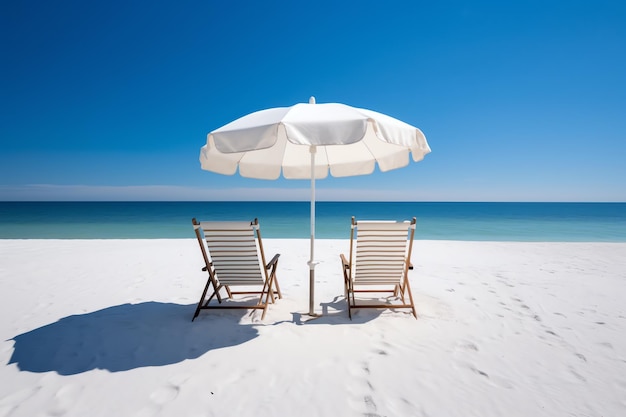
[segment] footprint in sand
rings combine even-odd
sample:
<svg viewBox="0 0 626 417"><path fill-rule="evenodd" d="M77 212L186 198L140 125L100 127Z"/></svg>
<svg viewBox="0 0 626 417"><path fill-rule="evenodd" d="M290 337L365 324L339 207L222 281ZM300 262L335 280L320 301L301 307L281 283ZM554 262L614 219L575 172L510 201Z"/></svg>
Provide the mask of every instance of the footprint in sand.
<svg viewBox="0 0 626 417"><path fill-rule="evenodd" d="M364 414L364 416L369 417L381 417L376 413L377 407L373 399L370 395L366 395L364 398L365 407L367 411Z"/></svg>
<svg viewBox="0 0 626 417"><path fill-rule="evenodd" d="M374 388L370 380L370 372L369 363L365 362L353 367L348 371L355 383L349 384L349 390L352 395L352 400L351 402L355 411L363 411L363 416L374 417L379 416L376 413L377 407L373 398Z"/></svg>
<svg viewBox="0 0 626 417"><path fill-rule="evenodd" d="M478 352L479 350L478 346L474 343L470 341L463 341L465 342L458 343L456 347L456 351L459 352Z"/></svg>
<svg viewBox="0 0 626 417"><path fill-rule="evenodd" d="M173 385L165 385L167 386L160 387L156 390L150 395L150 399L155 403L159 405L165 404L175 399L178 395L180 391L180 387Z"/></svg>
<svg viewBox="0 0 626 417"><path fill-rule="evenodd" d="M485 372L471 365L470 364L469 369L477 374L487 378L488 379L489 379L489 375Z"/></svg>
<svg viewBox="0 0 626 417"><path fill-rule="evenodd" d="M471 343L469 343L462 345L462 349L463 347L465 350L476 351L476 352L480 350L479 349L477 345L473 343L469 342Z"/></svg>
<svg viewBox="0 0 626 417"><path fill-rule="evenodd" d="M469 365L469 369L481 377L485 378L492 384L496 386L507 389L513 389L513 385L510 381L505 378L501 377L497 375L491 375L477 368L472 365Z"/></svg>
<svg viewBox="0 0 626 417"><path fill-rule="evenodd" d="M609 342L599 342L601 343L597 343L601 346L611 349L613 349L613 345Z"/></svg>
<svg viewBox="0 0 626 417"><path fill-rule="evenodd" d="M17 407L17 405L25 402L36 394L42 388L39 386L33 386L35 387L20 390L14 393L8 395L0 399L0 416L7 416L11 415Z"/></svg>
<svg viewBox="0 0 626 417"><path fill-rule="evenodd" d="M569 370L572 375L578 380L582 382L586 382L586 378L577 372L576 371L573 367L570 367Z"/></svg>
<svg viewBox="0 0 626 417"><path fill-rule="evenodd" d="M58 390L54 396L54 405L48 411L49 414L54 415L64 415L73 407L80 397L84 387L78 385L72 384L68 384L63 386Z"/></svg>
<svg viewBox="0 0 626 417"><path fill-rule="evenodd" d="M169 384L158 388L150 394L150 399L153 403L148 403L140 410L133 414L133 417L144 417L153 416L159 414L161 407L169 402L174 400L178 395L180 391L180 387L172 384Z"/></svg>
<svg viewBox="0 0 626 417"><path fill-rule="evenodd" d="M471 363L468 363L465 359L470 357L474 357L473 353L479 352L479 347L475 343L468 341L457 344L457 345L454 353L460 356L458 363L461 368L465 368L470 370L477 375L478 375L489 380L491 379L488 373L478 368ZM511 384L507 381L502 378L495 377L497 379L490 381L495 383L500 386L507 388L511 388Z"/></svg>
<svg viewBox="0 0 626 417"><path fill-rule="evenodd" d="M389 343L383 340L384 341L377 342L372 350L374 354L378 355L382 355L384 356L389 355L389 350L393 350L393 346Z"/></svg>

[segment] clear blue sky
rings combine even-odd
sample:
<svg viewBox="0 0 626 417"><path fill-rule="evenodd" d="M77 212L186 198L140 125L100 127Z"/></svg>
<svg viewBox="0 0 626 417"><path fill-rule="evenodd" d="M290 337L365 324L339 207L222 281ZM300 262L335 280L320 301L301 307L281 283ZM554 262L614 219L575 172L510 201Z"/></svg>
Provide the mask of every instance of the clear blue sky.
<svg viewBox="0 0 626 417"><path fill-rule="evenodd" d="M389 173L339 179L330 177L317 183L319 200L500 201L626 201L626 0L556 1L331 1L142 1L1 1L0 200L170 200L309 199L308 181L266 181L224 176L200 170L198 155L207 133L251 111L308 101L313 94L319 102L338 102L383 112L417 126L424 132L433 151L423 161Z"/></svg>

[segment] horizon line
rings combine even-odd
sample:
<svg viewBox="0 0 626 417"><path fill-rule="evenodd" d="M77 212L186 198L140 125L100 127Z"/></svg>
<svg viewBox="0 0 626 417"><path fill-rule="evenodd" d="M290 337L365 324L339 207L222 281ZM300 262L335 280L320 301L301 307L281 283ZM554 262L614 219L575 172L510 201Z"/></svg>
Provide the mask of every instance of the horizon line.
<svg viewBox="0 0 626 417"><path fill-rule="evenodd" d="M315 203L419 203L470 203L474 204L495 203L510 203L514 204L529 203L552 204L626 204L626 201L618 201L600 200L596 201L584 200L568 200L558 201L536 200L316 200ZM0 200L0 203L291 203L310 203L310 200Z"/></svg>

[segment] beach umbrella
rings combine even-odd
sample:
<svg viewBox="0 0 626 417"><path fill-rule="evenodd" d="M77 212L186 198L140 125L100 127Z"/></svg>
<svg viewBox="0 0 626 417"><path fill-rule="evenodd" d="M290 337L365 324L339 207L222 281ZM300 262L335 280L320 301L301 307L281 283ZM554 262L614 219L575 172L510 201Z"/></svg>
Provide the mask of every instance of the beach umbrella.
<svg viewBox="0 0 626 417"><path fill-rule="evenodd" d="M316 103L312 96L308 103L299 103L290 107L272 108L251 113L233 121L209 133L206 144L201 148L200 157L201 169L225 175L234 175L238 171L242 177L273 180L282 176L287 179L310 179L311 187L310 241L309 278L310 283L309 314L314 316L315 246L315 181L329 176L340 177L372 174L377 166L383 172L407 166L411 157L416 162L421 160L431 150L423 133L417 128L392 117L377 112L336 103Z"/></svg>

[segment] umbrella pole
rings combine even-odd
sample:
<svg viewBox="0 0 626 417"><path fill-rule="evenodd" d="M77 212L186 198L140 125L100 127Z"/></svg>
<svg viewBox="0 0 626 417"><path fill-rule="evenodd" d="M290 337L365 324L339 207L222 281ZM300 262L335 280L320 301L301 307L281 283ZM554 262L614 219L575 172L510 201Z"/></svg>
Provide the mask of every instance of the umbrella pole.
<svg viewBox="0 0 626 417"><path fill-rule="evenodd" d="M315 192L315 161L316 149L315 145L310 147L311 163L311 188L310 211L310 259L308 263L309 267L309 275L310 283L309 288L310 292L309 309L309 316L315 316L314 309L314 293L315 271L315 266L316 264L314 255L315 243L315 199L316 201Z"/></svg>

